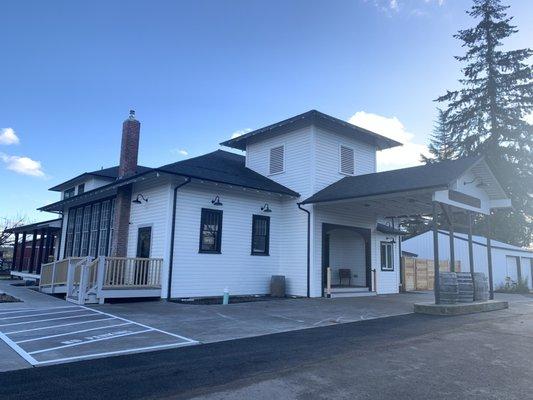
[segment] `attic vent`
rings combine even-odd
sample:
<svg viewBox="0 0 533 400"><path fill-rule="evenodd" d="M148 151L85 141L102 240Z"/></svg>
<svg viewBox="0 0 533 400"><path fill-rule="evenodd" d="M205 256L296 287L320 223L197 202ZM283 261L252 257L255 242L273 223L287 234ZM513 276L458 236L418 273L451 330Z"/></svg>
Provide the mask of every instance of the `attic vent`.
<svg viewBox="0 0 533 400"><path fill-rule="evenodd" d="M284 172L284 146L279 146L270 149L270 160L269 173L274 174Z"/></svg>
<svg viewBox="0 0 533 400"><path fill-rule="evenodd" d="M353 175L354 173L354 166L355 162L354 157L354 150L355 149L340 145L340 171L342 174Z"/></svg>

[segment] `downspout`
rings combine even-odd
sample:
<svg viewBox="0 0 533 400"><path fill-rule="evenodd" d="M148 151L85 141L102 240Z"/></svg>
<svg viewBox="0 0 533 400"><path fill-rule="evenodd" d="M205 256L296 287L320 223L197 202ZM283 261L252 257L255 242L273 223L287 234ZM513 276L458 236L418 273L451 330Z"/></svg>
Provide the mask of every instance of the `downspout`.
<svg viewBox="0 0 533 400"><path fill-rule="evenodd" d="M310 224L311 214L309 210L306 209L301 206L301 203L297 203L298 208L306 213L307 213L307 297L310 297Z"/></svg>
<svg viewBox="0 0 533 400"><path fill-rule="evenodd" d="M169 257L169 267L167 289L167 300L170 300L171 296L172 279L173 261L174 250L175 234L176 211L177 203L177 193L178 189L186 185L191 182L191 178L187 177L186 181L178 185L174 189L173 196L172 219L171 235Z"/></svg>

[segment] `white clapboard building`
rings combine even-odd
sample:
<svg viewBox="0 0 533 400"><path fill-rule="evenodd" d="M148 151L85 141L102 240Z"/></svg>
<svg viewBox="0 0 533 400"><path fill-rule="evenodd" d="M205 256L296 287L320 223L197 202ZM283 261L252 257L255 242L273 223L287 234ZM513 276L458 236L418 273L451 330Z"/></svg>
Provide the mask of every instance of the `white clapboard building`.
<svg viewBox="0 0 533 400"><path fill-rule="evenodd" d="M456 209L485 213L494 208L509 206L510 202L488 164L480 157L384 172L376 172L376 152L402 145L396 141L317 111L312 110L221 143L228 151L220 150L163 166L145 167L137 165L140 125L132 112L123 124L121 155L119 166L80 174L51 188L60 195L60 200L39 210L60 214L60 227L50 248L56 249L54 260L43 260L43 253L35 245L27 263L14 262L12 274L39 279L42 291L67 294L67 298L77 302L102 301L106 298L150 296L177 298L220 296L226 287L232 295L269 294L272 275L284 275L288 295L317 297L324 296L327 288L344 295L397 293L400 286L398 220L408 215L431 214L436 201ZM19 227L16 231L15 255L32 238L44 235L39 229Z"/></svg>
<svg viewBox="0 0 533 400"><path fill-rule="evenodd" d="M491 248L494 283L495 288L505 284L508 277L511 282L516 282L521 278L526 280L530 289L533 289L532 277L533 273L533 250L523 248L498 241L492 239ZM433 234L431 230L402 241L402 252L408 252L419 258L433 260ZM487 241L485 237L473 235L474 271L488 274ZM454 244L455 260L461 262L461 269L469 272L469 262L468 235L454 232ZM439 259L450 259L450 249L449 245L450 235L448 231L439 230Z"/></svg>

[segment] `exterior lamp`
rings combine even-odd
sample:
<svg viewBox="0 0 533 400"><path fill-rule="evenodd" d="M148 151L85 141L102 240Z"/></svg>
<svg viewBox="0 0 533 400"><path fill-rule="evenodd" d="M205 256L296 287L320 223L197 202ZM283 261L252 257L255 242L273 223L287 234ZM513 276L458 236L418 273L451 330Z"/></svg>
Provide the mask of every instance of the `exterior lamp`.
<svg viewBox="0 0 533 400"><path fill-rule="evenodd" d="M144 197L143 194L139 193L136 198L136 199L132 201L132 203L137 204L142 204L142 201L147 202L148 202L148 198Z"/></svg>
<svg viewBox="0 0 533 400"><path fill-rule="evenodd" d="M223 205L220 200L219 196L217 195L212 201L211 199L211 203L215 206L221 206Z"/></svg>
<svg viewBox="0 0 533 400"><path fill-rule="evenodd" d="M269 213L272 212L272 211L269 206L268 203L266 203L261 207L261 211Z"/></svg>

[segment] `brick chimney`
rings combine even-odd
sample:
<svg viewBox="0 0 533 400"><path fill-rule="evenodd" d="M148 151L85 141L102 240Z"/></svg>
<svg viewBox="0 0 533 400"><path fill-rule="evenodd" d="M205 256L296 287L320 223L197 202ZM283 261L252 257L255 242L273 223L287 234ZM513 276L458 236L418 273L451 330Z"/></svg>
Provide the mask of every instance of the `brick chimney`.
<svg viewBox="0 0 533 400"><path fill-rule="evenodd" d="M115 202L113 234L111 250L111 255L115 257L127 257L127 252L130 217L132 190L132 184L128 184L117 187L117 194ZM118 179L126 178L135 174L137 169L140 129L140 123L135 118L135 111L130 109L130 116L123 122L119 169L118 174Z"/></svg>
<svg viewBox="0 0 533 400"><path fill-rule="evenodd" d="M123 123L119 170L118 177L121 178L130 176L136 173L137 168L139 144L140 130L140 122L135 119L135 110L130 110L129 116Z"/></svg>

